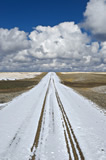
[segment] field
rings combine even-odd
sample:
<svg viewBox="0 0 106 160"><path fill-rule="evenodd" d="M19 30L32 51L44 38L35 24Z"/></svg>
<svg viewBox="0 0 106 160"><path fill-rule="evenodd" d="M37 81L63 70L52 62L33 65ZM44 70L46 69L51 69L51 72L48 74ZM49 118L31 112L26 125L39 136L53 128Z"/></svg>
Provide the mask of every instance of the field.
<svg viewBox="0 0 106 160"><path fill-rule="evenodd" d="M39 83L39 82L42 78L42 77L46 75L46 73L35 73L37 72L29 73L11 73L7 72L9 73L0 73L0 80L1 78L0 83L0 103L5 103L12 100L15 97L28 90L32 88Z"/></svg>
<svg viewBox="0 0 106 160"><path fill-rule="evenodd" d="M57 74L60 78L61 79L61 83L62 83L72 88L82 95L86 97L97 104L98 105L103 108L106 109L106 73L101 73L97 72L97 73L92 72L82 73L79 72L75 73L71 72L73 73L69 72L70 73L66 72L67 73L62 72L64 73L60 72L62 73L57 73Z"/></svg>

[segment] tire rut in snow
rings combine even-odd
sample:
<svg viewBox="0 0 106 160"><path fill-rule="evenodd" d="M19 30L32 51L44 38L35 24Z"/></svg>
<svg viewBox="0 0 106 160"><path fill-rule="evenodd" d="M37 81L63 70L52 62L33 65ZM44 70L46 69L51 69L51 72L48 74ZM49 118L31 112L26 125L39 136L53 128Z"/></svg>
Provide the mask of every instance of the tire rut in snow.
<svg viewBox="0 0 106 160"><path fill-rule="evenodd" d="M55 91L56 96L59 107L62 114L62 116L63 122L62 122L64 130L65 142L66 140L67 151L69 155L69 160L72 160L72 156L73 158L74 157L75 160L79 160L79 159L83 160L85 159L81 149L78 142L73 130L68 118L63 106L63 105L61 101L58 93L56 88L54 80L53 80ZM73 156L72 155L70 154L73 154ZM71 149L70 147L71 145ZM72 153L71 152L72 149Z"/></svg>
<svg viewBox="0 0 106 160"><path fill-rule="evenodd" d="M32 116L33 116L35 108L36 107L32 107L31 109L26 116L26 117L22 122L16 132L13 137L10 141L8 147L7 145L7 149L3 152L3 157L6 157L4 156L9 157L11 156L12 158L15 154L16 150L18 147L18 146L22 139L22 137L21 137L24 133L28 127L30 121ZM40 94L39 95L40 97Z"/></svg>
<svg viewBox="0 0 106 160"><path fill-rule="evenodd" d="M44 114L45 107L47 96L49 89L51 78L50 78L47 90L45 96L42 108L39 120L37 130L35 137L34 142L31 148L31 152L34 154L32 155L30 160L35 160L36 156L36 150L38 146L39 142L40 135L41 131L43 118Z"/></svg>

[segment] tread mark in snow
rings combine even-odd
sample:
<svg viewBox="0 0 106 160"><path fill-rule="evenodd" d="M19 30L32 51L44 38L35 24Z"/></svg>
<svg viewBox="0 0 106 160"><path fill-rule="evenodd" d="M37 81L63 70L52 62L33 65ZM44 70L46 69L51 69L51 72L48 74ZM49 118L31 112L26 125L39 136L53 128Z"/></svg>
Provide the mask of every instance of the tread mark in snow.
<svg viewBox="0 0 106 160"><path fill-rule="evenodd" d="M65 142L66 140L67 151L69 155L69 160L72 160L70 150L67 137L64 125L64 124L63 120L62 123L64 130Z"/></svg>
<svg viewBox="0 0 106 160"><path fill-rule="evenodd" d="M60 108L63 118L67 133L71 144L73 153L75 160L76 160L80 159L78 157L78 152L80 156L80 158L82 160L84 160L85 159L80 147L76 137L73 130L68 118L64 109L63 105L61 101L55 85L54 80L53 80L55 91L56 96L58 104ZM66 131L65 133L65 137L67 148L69 154L69 158L70 158L70 154L69 149L68 142L66 138Z"/></svg>
<svg viewBox="0 0 106 160"><path fill-rule="evenodd" d="M28 127L28 123L26 122L30 121L30 119L32 116L34 112L34 108L31 109L31 110L25 119L26 120L23 120L22 124L20 126L14 136L10 142L10 144L8 146L7 151L2 154L7 155L8 152L10 155L10 151L12 156L13 153L14 155L14 152L13 151L11 152L11 150L14 150L15 150L18 144L20 143L21 139L21 134L24 134L22 133L26 130L24 129Z"/></svg>
<svg viewBox="0 0 106 160"><path fill-rule="evenodd" d="M33 154L31 158L31 160L35 160L36 155L35 154L36 150L38 146L40 134L41 129L42 125L42 123L44 112L46 100L49 89L51 79L50 78L49 83L46 93L44 100L43 105L41 112L40 119L39 119L37 131L35 137L34 142L31 148L31 152L33 152Z"/></svg>
<svg viewBox="0 0 106 160"><path fill-rule="evenodd" d="M54 122L55 124L54 120L55 122L54 115L55 117L54 113L54 109L52 100L52 96L50 96L50 100L51 104L50 102L51 106L51 112L52 122L53 134L55 131L55 125Z"/></svg>
<svg viewBox="0 0 106 160"><path fill-rule="evenodd" d="M17 132L13 138L10 144L9 145L10 148L11 146L14 142L15 141L20 130L20 127ZM16 143L16 146L20 140L20 139L19 137Z"/></svg>
<svg viewBox="0 0 106 160"><path fill-rule="evenodd" d="M53 80L55 91L56 97L58 104L59 107L62 115L61 119L62 121L62 125L64 130L64 134L67 150L69 156L69 160L70 160L74 159L71 157L73 156L75 160L79 160L79 159L83 160L85 159L78 142L71 125L65 111L59 96L57 90L55 86L54 80ZM44 130L44 126L41 125L45 125L42 123L45 123L45 115L46 113L45 106L48 93L51 79L50 79L49 83L45 96L41 112L38 124L37 131L35 137L34 142L31 148L31 151L33 155L32 155L30 160L35 160L36 158L36 151L38 147L39 142L40 143L39 139L40 139L41 130L42 126ZM52 107L52 113L51 111L52 117L53 123L54 121L54 112ZM41 136L41 141L42 139L41 144L43 141L43 136Z"/></svg>

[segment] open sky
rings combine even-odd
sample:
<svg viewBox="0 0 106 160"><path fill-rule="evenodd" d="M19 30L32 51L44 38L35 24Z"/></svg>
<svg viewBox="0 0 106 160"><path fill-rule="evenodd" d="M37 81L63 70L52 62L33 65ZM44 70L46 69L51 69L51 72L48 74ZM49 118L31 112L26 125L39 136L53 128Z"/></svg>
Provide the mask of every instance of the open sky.
<svg viewBox="0 0 106 160"><path fill-rule="evenodd" d="M0 3L0 71L106 71L106 0L44 0L1 0Z"/></svg>
<svg viewBox="0 0 106 160"><path fill-rule="evenodd" d="M1 0L0 3L0 27L6 28L10 29L14 27L19 27L19 29L28 32L32 31L32 27L38 26L39 25L48 26L53 26L58 24L62 22L69 21L75 21L75 23L79 23L83 18L83 13L85 10L86 5L88 0Z"/></svg>

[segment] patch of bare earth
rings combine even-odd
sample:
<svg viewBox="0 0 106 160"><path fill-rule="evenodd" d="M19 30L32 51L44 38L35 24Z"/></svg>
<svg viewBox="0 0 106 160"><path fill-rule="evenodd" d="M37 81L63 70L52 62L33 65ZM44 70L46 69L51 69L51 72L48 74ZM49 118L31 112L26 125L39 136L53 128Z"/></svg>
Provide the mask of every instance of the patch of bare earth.
<svg viewBox="0 0 106 160"><path fill-rule="evenodd" d="M16 80L12 81L14 80L0 80L0 103L5 103L11 101L12 99L25 92L32 88L39 83L42 78L46 75L46 72L44 72L32 78L27 78ZM15 75L16 77L16 74Z"/></svg>
<svg viewBox="0 0 106 160"><path fill-rule="evenodd" d="M103 72L102 74L100 73L91 72L85 73L79 73L81 72L74 73L70 73L72 72L68 73L66 71L65 75L63 72L63 74L61 73L57 73L57 74L61 80L62 83L72 88L79 93L95 103L100 107L103 107L101 108L106 109L106 73Z"/></svg>

